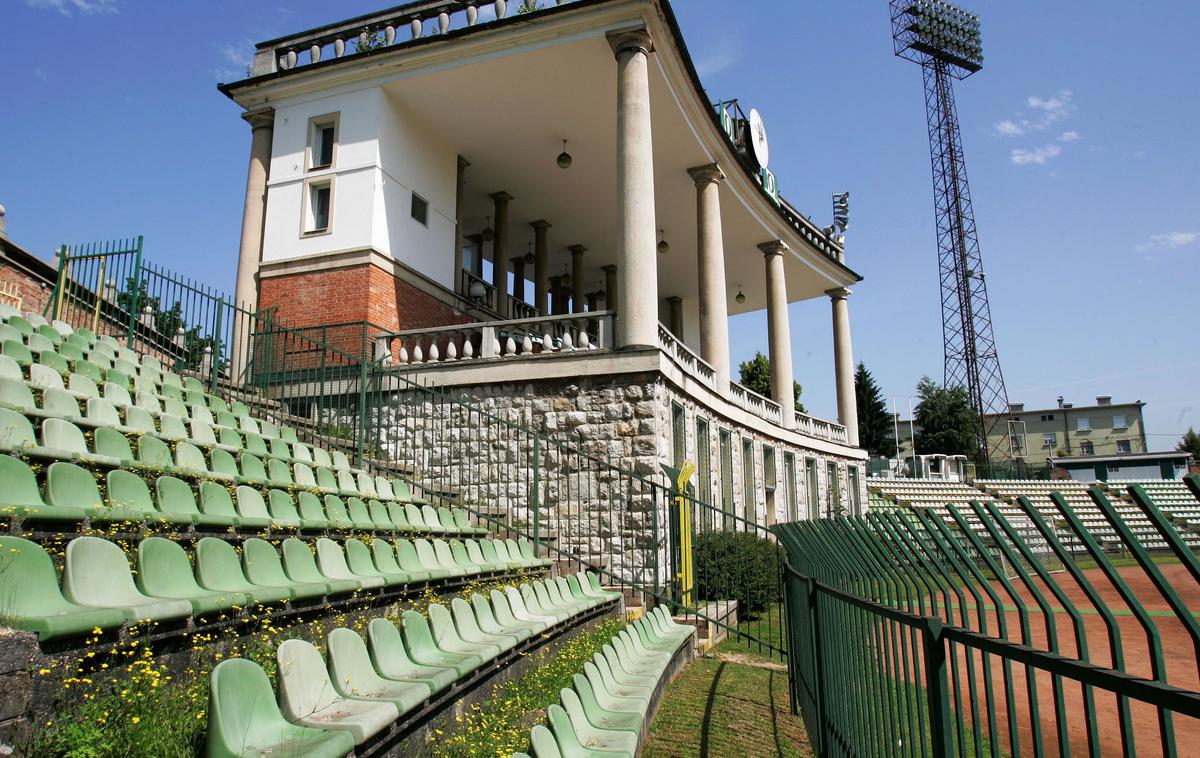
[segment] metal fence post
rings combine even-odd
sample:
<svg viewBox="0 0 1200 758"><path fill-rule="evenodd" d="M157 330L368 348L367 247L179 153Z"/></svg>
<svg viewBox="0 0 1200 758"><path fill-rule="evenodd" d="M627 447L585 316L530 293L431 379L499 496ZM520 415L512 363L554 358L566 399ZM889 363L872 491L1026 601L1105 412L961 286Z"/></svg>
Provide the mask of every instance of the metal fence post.
<svg viewBox="0 0 1200 758"><path fill-rule="evenodd" d="M541 474L540 470L541 448L541 437L538 433L533 438L533 475L532 490L530 498L530 505L532 509L533 524L532 528L535 554L540 557L541 553L540 526L540 484Z"/></svg>
<svg viewBox="0 0 1200 758"><path fill-rule="evenodd" d="M811 626L811 638L813 642L812 656L814 667L814 707L817 722L815 754L824 755L828 746L827 719L825 711L826 699L824 657L822 649L822 639L818 607L818 594L816 580L808 576L805 580L809 615L808 622ZM799 657L800 651L789 650L790 657Z"/></svg>
<svg viewBox="0 0 1200 758"><path fill-rule="evenodd" d="M947 661L946 644L942 636L943 622L938 618L927 618L921 630L923 646L923 658L930 733L930 746L934 758L943 758L953 753L953 736L949 728L950 716L950 697L946 666Z"/></svg>
<svg viewBox="0 0 1200 758"><path fill-rule="evenodd" d="M55 288L51 296L51 301L53 304L53 319L61 319L60 314L63 296L65 289L65 274L67 263L69 248L65 244L59 247L59 253L58 270L56 279Z"/></svg>
<svg viewBox="0 0 1200 758"><path fill-rule="evenodd" d="M356 455L358 468L364 467L365 449L365 425L367 397L367 384L368 374L366 361L359 357L360 368L359 409L357 429L357 448Z"/></svg>
<svg viewBox="0 0 1200 758"><path fill-rule="evenodd" d="M135 333L140 309L141 291L143 286L142 279L142 266L143 236L139 235L137 239L133 272L132 278L133 282L127 341L127 347L133 350Z"/></svg>

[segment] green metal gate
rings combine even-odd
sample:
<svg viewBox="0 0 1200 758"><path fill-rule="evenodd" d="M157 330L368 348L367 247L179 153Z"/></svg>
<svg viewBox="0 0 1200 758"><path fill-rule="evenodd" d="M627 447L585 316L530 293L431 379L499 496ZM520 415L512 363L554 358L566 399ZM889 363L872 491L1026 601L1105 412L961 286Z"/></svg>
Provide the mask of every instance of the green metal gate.
<svg viewBox="0 0 1200 758"><path fill-rule="evenodd" d="M1200 566L1186 537L1136 484L1129 496L1153 527L1135 533L1114 503L1098 488L1089 493L1103 521L1085 523L1061 495L1052 495L1055 522L1025 497L1018 500L1020 509L1049 548L1056 572L994 504L945 507L945 517L925 508L874 512L867 516L778 525L772 529L787 549L786 586L790 680L794 707L803 715L818 755L1090 755L1195 755L1200 742ZM1074 555L1064 544L1064 531L1083 548ZM1188 486L1200 499L1200 479L1192 476Z"/></svg>

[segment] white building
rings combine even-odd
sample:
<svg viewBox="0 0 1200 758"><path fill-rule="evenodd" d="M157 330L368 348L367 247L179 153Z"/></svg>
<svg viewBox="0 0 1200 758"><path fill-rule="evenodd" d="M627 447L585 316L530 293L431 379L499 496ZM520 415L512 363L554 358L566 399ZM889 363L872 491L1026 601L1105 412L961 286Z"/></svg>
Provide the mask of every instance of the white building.
<svg viewBox="0 0 1200 758"><path fill-rule="evenodd" d="M645 386L655 404L654 451L627 447L622 455L642 462L692 457L700 463L700 495L768 522L816 513L821 500L853 511L865 500L864 453L857 445L847 287L862 279L845 265L841 244L787 203L776 188L800 177L773 177L765 130L756 111L707 99L667 0L575 0L518 13L514 2L422 1L258 44L251 77L220 88L243 109L253 133L237 291L239 301L271 309L295 326L367 322L382 356L425 372L437 382L465 388L534 387L536 397L571 397L577 412L620 386ZM829 297L839 416L836 424L792 411L793 364L787 303ZM768 312L773 398L762 398L730 381L728 316L765 308Z"/></svg>

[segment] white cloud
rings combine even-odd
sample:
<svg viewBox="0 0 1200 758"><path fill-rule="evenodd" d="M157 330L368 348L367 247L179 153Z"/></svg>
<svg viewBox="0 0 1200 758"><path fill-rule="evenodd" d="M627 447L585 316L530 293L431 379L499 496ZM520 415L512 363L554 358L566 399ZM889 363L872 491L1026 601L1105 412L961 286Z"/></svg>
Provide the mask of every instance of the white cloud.
<svg viewBox="0 0 1200 758"><path fill-rule="evenodd" d="M997 122L993 128L998 136L1011 137L1022 136L1029 133L1043 130L1072 116L1076 109L1073 103L1073 91L1064 89L1049 97L1029 96L1026 101L1029 110L1025 112L1019 111L1011 118Z"/></svg>
<svg viewBox="0 0 1200 758"><path fill-rule="evenodd" d="M1082 136L1076 131L1065 131L1059 137L1059 142L1068 143L1078 141Z"/></svg>
<svg viewBox="0 0 1200 758"><path fill-rule="evenodd" d="M118 12L118 0L25 0L26 4L33 8L55 10L64 15L70 16L74 11L84 15L110 14Z"/></svg>
<svg viewBox="0 0 1200 758"><path fill-rule="evenodd" d="M1175 232L1151 235L1147 241L1135 245L1135 250L1144 253L1158 249L1172 249L1191 245L1200 241L1200 232Z"/></svg>
<svg viewBox="0 0 1200 758"><path fill-rule="evenodd" d="M220 81L227 82L240 80L246 77L246 70L251 65L253 58L254 44L250 39L245 39L240 42L232 44L228 43L215 46L215 50L222 59L222 64L212 69L212 74Z"/></svg>
<svg viewBox="0 0 1200 758"><path fill-rule="evenodd" d="M48 82L49 78L45 71L40 67L35 67L34 72L34 76L40 81L44 83Z"/></svg>
<svg viewBox="0 0 1200 758"><path fill-rule="evenodd" d="M1010 154L1011 161L1017 165L1043 165L1062 154L1062 148L1055 144L1049 144L1044 146L1031 149L1013 149Z"/></svg>
<svg viewBox="0 0 1200 758"><path fill-rule="evenodd" d="M715 74L735 64L743 58L743 52L741 42L735 38L724 37L709 51L696 61L696 69L698 74L703 77Z"/></svg>

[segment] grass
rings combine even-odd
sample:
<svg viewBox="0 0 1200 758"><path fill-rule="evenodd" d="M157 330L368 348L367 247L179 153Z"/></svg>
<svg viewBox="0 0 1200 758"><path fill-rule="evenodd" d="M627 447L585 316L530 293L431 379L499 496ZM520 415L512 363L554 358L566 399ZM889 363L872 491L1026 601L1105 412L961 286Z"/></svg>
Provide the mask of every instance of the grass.
<svg viewBox="0 0 1200 758"><path fill-rule="evenodd" d="M715 657L705 657L691 663L668 688L662 700L643 753L648 758L665 758L677 756L741 756L758 758L781 757L807 757L812 755L801 717L791 715L786 671Z"/></svg>
<svg viewBox="0 0 1200 758"><path fill-rule="evenodd" d="M782 603L775 603L756 615L753 620L739 622L737 629L752 636L753 640L743 637L739 638L731 633L729 639L719 645L719 650L726 653L745 654L765 660L780 660L779 654L764 646L768 643L779 649L786 650L785 616ZM754 640L760 640L762 644Z"/></svg>

